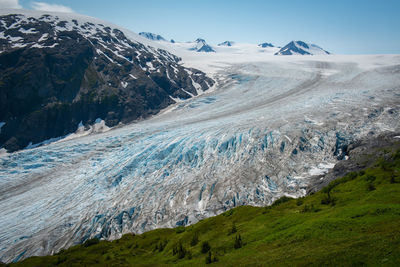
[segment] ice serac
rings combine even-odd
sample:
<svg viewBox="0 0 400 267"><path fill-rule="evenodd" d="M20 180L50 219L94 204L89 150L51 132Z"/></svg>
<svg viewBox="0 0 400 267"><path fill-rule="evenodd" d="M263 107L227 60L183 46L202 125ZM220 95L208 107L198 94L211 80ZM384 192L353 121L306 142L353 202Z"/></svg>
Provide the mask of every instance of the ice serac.
<svg viewBox="0 0 400 267"><path fill-rule="evenodd" d="M304 43L306 42L300 41L293 41L288 44L280 49L275 55L325 55L330 54L329 52L314 44Z"/></svg>
<svg viewBox="0 0 400 267"><path fill-rule="evenodd" d="M12 151L24 148L30 143L37 144L49 139L64 136L75 131L80 121L87 127L95 123L96 118L102 118L109 127L149 117L170 105L208 90L215 82L197 69L186 68L181 65L180 58L165 50L153 47L159 42L147 41L136 34L123 30L99 20L74 14L52 14L41 12L15 10L18 14L4 15L0 16L0 121L5 123L0 132L0 146Z"/></svg>
<svg viewBox="0 0 400 267"><path fill-rule="evenodd" d="M0 261L8 262L34 255L45 255L95 237L112 240L128 232L141 232L160 227L172 227L194 223L201 219L218 214L230 208L245 204L260 206L270 204L280 196L303 196L312 176L324 173L338 161L345 159L348 145L366 135L372 136L387 131L400 131L400 103L399 99L400 69L400 58L396 56L382 56L282 57L270 56L266 61L227 65L220 69L219 75L226 78L224 84L211 92L175 105L168 111L143 121L96 135L66 141L0 156Z"/></svg>

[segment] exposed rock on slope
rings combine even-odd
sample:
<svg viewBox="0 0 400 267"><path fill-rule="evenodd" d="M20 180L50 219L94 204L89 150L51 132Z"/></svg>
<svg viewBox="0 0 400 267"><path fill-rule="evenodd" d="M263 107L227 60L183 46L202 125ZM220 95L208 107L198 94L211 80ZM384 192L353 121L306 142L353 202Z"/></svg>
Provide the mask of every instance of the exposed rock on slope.
<svg viewBox="0 0 400 267"><path fill-rule="evenodd" d="M179 63L180 59L166 51L152 48L134 40L128 39L122 31L101 24L69 18L65 19L55 15L39 15L35 17L24 15L6 15L0 17L0 122L4 122L0 134L0 145L12 152L25 147L31 142L35 144L47 139L65 135L76 130L80 121L85 125L93 123L97 118L104 119L107 126L113 126L121 122L125 123L154 114L179 99L186 99L195 96L211 87L214 82L200 71L182 67Z"/></svg>

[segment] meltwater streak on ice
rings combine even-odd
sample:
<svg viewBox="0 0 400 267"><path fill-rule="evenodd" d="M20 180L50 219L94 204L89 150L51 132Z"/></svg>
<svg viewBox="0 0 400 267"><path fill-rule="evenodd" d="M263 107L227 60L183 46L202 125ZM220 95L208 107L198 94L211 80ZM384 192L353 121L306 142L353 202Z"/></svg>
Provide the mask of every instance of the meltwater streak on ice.
<svg viewBox="0 0 400 267"><path fill-rule="evenodd" d="M52 144L0 157L0 209L2 216L0 223L0 260L9 261L33 255L44 255L94 237L113 239L128 231L140 232L158 227L168 227L195 222L241 204L264 205L283 195L301 196L310 176L324 166L332 166L341 156L341 147L351 140L364 136L371 131L378 132L399 130L399 88L393 85L400 85L399 65L384 67L364 72L353 63L299 62L295 64L285 62L236 65L224 71L232 79L222 88L218 88L214 92L176 105L169 110L151 119L104 133Z"/></svg>

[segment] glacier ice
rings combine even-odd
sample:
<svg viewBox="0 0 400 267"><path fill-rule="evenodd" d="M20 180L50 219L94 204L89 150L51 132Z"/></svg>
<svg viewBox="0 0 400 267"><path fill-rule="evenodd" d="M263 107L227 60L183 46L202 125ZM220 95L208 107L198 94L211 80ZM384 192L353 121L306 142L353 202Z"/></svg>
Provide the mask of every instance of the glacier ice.
<svg viewBox="0 0 400 267"><path fill-rule="evenodd" d="M211 92L176 104L153 118L100 133L72 138L43 146L0 156L0 260L6 262L34 255L45 255L94 237L114 239L128 232L142 232L159 227L172 227L194 223L199 220L222 212L232 207L245 204L261 206L270 204L282 195L303 196L311 175L323 172L345 156L345 146L352 141L369 134L399 130L400 94L400 58L392 58L389 65L386 57L372 57L371 67L364 69L346 56L337 61L333 55L330 60L306 59L280 59L276 61L234 64L221 70L218 74L228 78Z"/></svg>

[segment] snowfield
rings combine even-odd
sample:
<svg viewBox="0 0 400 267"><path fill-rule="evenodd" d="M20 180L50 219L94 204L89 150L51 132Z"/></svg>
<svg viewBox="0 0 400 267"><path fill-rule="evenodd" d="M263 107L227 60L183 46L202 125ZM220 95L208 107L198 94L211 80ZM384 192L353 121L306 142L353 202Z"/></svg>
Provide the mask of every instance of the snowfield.
<svg viewBox="0 0 400 267"><path fill-rule="evenodd" d="M344 56L339 55L319 56L273 56L273 51L260 53L247 47L247 53L241 53L234 45L231 53L228 46L212 54L191 52L170 44L157 43L153 46L160 46L182 57L185 66L194 67L206 72L219 82L212 90L192 99L176 103L150 119L91 135L79 135L42 146L10 154L0 154L0 260L6 262L18 260L34 255L46 255L94 237L113 240L128 232L141 232L160 227L172 227L194 223L201 219L218 214L232 207L245 204L260 206L269 204L283 195L296 197L303 196L311 176L323 174L339 160L346 159L342 149L352 141L365 136L400 131L400 55Z"/></svg>

